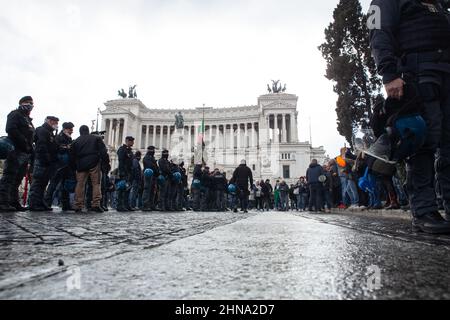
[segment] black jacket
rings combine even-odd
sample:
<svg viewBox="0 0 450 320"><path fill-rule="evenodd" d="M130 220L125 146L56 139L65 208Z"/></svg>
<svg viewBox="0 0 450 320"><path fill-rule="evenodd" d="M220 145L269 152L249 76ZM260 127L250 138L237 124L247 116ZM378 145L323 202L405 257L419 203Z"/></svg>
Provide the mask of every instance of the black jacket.
<svg viewBox="0 0 450 320"><path fill-rule="evenodd" d="M109 157L107 153L106 147L101 137L95 135L87 134L83 134L74 141L71 148L71 159L74 164L77 171L81 172L85 172L90 170L96 167L100 162L102 166L109 165Z"/></svg>
<svg viewBox="0 0 450 320"><path fill-rule="evenodd" d="M61 154L69 154L69 153L73 139L69 136L67 136L64 132L60 132L56 137L56 141L58 148L58 153Z"/></svg>
<svg viewBox="0 0 450 320"><path fill-rule="evenodd" d="M323 175L324 173L323 167L317 164L311 164L307 171L306 175L307 181L309 185L314 184L320 183L319 180L319 176Z"/></svg>
<svg viewBox="0 0 450 320"><path fill-rule="evenodd" d="M155 155L148 151L143 160L144 167L144 171L146 169L152 169L154 173L153 177L158 177L159 175L159 170L157 162L154 156Z"/></svg>
<svg viewBox="0 0 450 320"><path fill-rule="evenodd" d="M184 167L180 167L180 171L182 175L182 183L185 188L188 187L188 183L187 180L188 178L186 169Z"/></svg>
<svg viewBox="0 0 450 320"><path fill-rule="evenodd" d="M6 130L8 136L11 140L18 151L30 154L33 152L33 140L35 129L32 123L32 120L27 114L20 110L14 110L7 115Z"/></svg>
<svg viewBox="0 0 450 320"><path fill-rule="evenodd" d="M230 183L234 183L241 189L247 190L249 187L249 181L251 187L253 184L253 178L251 169L247 166L243 164L241 164L234 172Z"/></svg>
<svg viewBox="0 0 450 320"><path fill-rule="evenodd" d="M160 158L158 161L159 171L160 175L165 176L163 177L168 178L171 174L170 163L167 158Z"/></svg>
<svg viewBox="0 0 450 320"><path fill-rule="evenodd" d="M119 168L119 177L122 179L127 178L131 178L132 174L133 164L133 160L134 156L132 150L132 148L125 145L122 145L118 150L117 152L119 164L118 170Z"/></svg>
<svg viewBox="0 0 450 320"><path fill-rule="evenodd" d="M223 174L219 172L212 177L212 178L213 189L216 191L226 191L227 189L227 180Z"/></svg>
<svg viewBox="0 0 450 320"><path fill-rule="evenodd" d="M34 140L36 145L35 154L35 160L39 161L42 165L48 165L57 161L58 146L56 142L56 137L54 133L54 129L47 123L45 123L36 129L35 134Z"/></svg>
<svg viewBox="0 0 450 320"><path fill-rule="evenodd" d="M437 4L434 9L428 7L419 0L374 0L372 3L372 8L378 8L380 21L376 21L378 17L374 15L374 20L369 18L369 22L379 23L379 27L375 25L370 32L370 43L372 50L372 54L376 62L379 74L383 76L383 82L388 83L400 77L402 72L400 69L402 63L401 59L404 54L449 48L450 44L450 18L448 13L444 9L441 0L436 1Z"/></svg>
<svg viewBox="0 0 450 320"><path fill-rule="evenodd" d="M202 165L196 164L198 165L195 165L193 172L193 177L194 181L196 179L201 180L202 176Z"/></svg>
<svg viewBox="0 0 450 320"><path fill-rule="evenodd" d="M201 184L203 188L208 188L208 189L213 187L212 178L210 175L210 173L211 172L203 171L201 178Z"/></svg>

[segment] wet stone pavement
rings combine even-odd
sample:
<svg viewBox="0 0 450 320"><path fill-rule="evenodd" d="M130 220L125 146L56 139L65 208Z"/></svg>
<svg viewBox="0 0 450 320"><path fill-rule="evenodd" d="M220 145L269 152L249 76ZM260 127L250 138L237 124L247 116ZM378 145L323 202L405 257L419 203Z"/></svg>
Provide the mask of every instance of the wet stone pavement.
<svg viewBox="0 0 450 320"><path fill-rule="evenodd" d="M381 215L377 213L357 212L339 212L328 214L266 212L243 214L211 212L151 213L122 213L110 212L104 214L22 213L0 214L0 299L401 299L450 299L450 237L411 233L408 214Z"/></svg>

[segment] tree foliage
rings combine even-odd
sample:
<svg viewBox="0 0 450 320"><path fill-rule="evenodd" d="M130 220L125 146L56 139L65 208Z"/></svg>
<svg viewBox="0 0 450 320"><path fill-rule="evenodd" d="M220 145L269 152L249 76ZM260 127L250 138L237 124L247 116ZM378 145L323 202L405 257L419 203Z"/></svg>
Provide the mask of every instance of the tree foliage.
<svg viewBox="0 0 450 320"><path fill-rule="evenodd" d="M352 145L352 135L354 130L359 127L367 127L371 112L371 106L373 101L379 98L382 82L376 71L376 66L371 54L369 42L369 31L366 24L367 16L362 13L362 8L359 0L340 0L333 14L334 21L325 29L325 42L318 47L327 63L326 78L335 82L334 89L338 96L336 107L338 132Z"/></svg>

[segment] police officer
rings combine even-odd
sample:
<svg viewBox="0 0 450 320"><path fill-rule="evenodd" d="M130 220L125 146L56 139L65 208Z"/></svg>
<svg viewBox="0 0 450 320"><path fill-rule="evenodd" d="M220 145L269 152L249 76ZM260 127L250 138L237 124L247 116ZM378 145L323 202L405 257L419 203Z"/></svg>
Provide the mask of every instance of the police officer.
<svg viewBox="0 0 450 320"><path fill-rule="evenodd" d="M70 158L70 148L73 141L71 136L73 132L74 124L70 122L67 122L62 125L63 129L56 137L56 141L58 149L57 159L57 167L50 180L50 183L45 194L44 200L47 207L51 207L54 199L55 193L61 190L59 199L61 200L62 210L67 211L71 210L70 205L69 193L64 186L66 180L69 179L75 180L75 173L70 168L69 162Z"/></svg>
<svg viewBox="0 0 450 320"><path fill-rule="evenodd" d="M117 152L119 164L118 172L120 180L124 180L128 186L123 190L119 190L117 193L117 211L121 212L128 211L134 211L131 207L129 202L130 194L130 190L132 183L132 178L133 160L134 156L133 153L132 148L134 144L135 138L131 136L127 136L125 142L125 144L120 147Z"/></svg>
<svg viewBox="0 0 450 320"><path fill-rule="evenodd" d="M144 177L144 181L143 204L143 211L152 211L156 210L155 202L155 198L157 189L157 179L159 175L159 170L157 162L155 158L155 146L150 146L146 149L148 150L143 160L144 170L149 169L153 170L153 175L150 177Z"/></svg>
<svg viewBox="0 0 450 320"><path fill-rule="evenodd" d="M447 216L450 221L450 65L450 18L448 10L449 1L433 0L373 0L372 5L379 10L380 21L374 20L374 24L370 34L372 53L389 97L399 99L403 98L405 81L403 74L411 75L419 88L419 93L423 101L423 107L422 116L427 124L427 137L425 143L419 151L407 161L408 171L408 180L407 185L413 217L412 227L414 231L422 231L430 233L450 233L450 224L444 220L438 211L434 186L434 161L436 149L440 146L438 158L438 173L443 193Z"/></svg>
<svg viewBox="0 0 450 320"><path fill-rule="evenodd" d="M212 180L209 166L205 166L202 174L201 181L201 196L200 209L203 211L208 211L210 208L210 203L212 192Z"/></svg>
<svg viewBox="0 0 450 320"><path fill-rule="evenodd" d="M141 158L141 151L136 151L134 155L132 169L132 186L130 198L130 207L136 210L136 206L142 210L142 201L143 179L143 175L141 166L140 162Z"/></svg>
<svg viewBox="0 0 450 320"><path fill-rule="evenodd" d="M33 152L33 138L35 130L30 115L34 105L32 97L26 96L19 100L19 107L7 115L6 129L9 139L14 143L14 151L9 153L4 166L3 175L0 181L0 211L23 211L27 210L20 204L18 189L27 171Z"/></svg>
<svg viewBox="0 0 450 320"><path fill-rule="evenodd" d="M187 178L188 180L187 172L184 166L185 165L183 161L179 164L179 166L180 172L182 176L181 181L181 186L179 186L179 196L178 200L180 211L183 211L184 207L187 211L187 202L186 198L188 194L188 185Z"/></svg>
<svg viewBox="0 0 450 320"><path fill-rule="evenodd" d="M180 178L180 180L175 179L174 175L175 173L179 173L181 177L181 171L178 165L178 158L173 156L170 162L170 169L171 173L170 178L170 186L169 190L170 194L169 196L170 202L169 210L172 211L181 211L181 207L180 198L182 196L183 192L182 182Z"/></svg>
<svg viewBox="0 0 450 320"><path fill-rule="evenodd" d="M251 169L246 165L246 160L242 160L238 168L234 171L233 176L230 182L236 185L238 190L238 194L241 206L241 210L245 213L249 212L248 211L249 197L250 194L249 189L249 182L251 187L253 184L253 177Z"/></svg>
<svg viewBox="0 0 450 320"><path fill-rule="evenodd" d="M224 174L220 172L220 170L219 169L215 169L212 179L213 181L213 188L215 195L215 204L216 210L221 211L226 211L225 198L225 193L228 185L227 180Z"/></svg>
<svg viewBox="0 0 450 320"><path fill-rule="evenodd" d="M36 129L35 136L35 142L36 146L35 153L35 160L33 170L33 177L30 192L30 211L34 211L38 212L45 211L52 211L51 205L47 205L44 201L44 194L50 178L56 170L58 158L57 159L58 147L55 132L58 128L59 119L49 115L46 119L44 124Z"/></svg>
<svg viewBox="0 0 450 320"><path fill-rule="evenodd" d="M161 158L158 161L159 171L160 177L163 177L159 184L160 188L159 197L159 201L160 211L169 211L170 207L170 184L171 184L170 180L171 172L170 163L168 159L169 157L169 150L163 150Z"/></svg>
<svg viewBox="0 0 450 320"><path fill-rule="evenodd" d="M201 182L203 171L203 167L201 163L197 163L194 168L193 173L193 180L191 185L191 189L193 204L192 206L194 211L200 211L201 201Z"/></svg>

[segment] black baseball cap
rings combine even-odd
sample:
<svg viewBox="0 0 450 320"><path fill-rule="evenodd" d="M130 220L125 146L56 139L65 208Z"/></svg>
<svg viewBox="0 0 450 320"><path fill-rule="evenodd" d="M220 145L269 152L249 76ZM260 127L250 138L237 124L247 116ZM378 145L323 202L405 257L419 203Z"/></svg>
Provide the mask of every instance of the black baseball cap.
<svg viewBox="0 0 450 320"><path fill-rule="evenodd" d="M134 141L135 139L135 138L131 136L127 136L125 140L128 141Z"/></svg>

